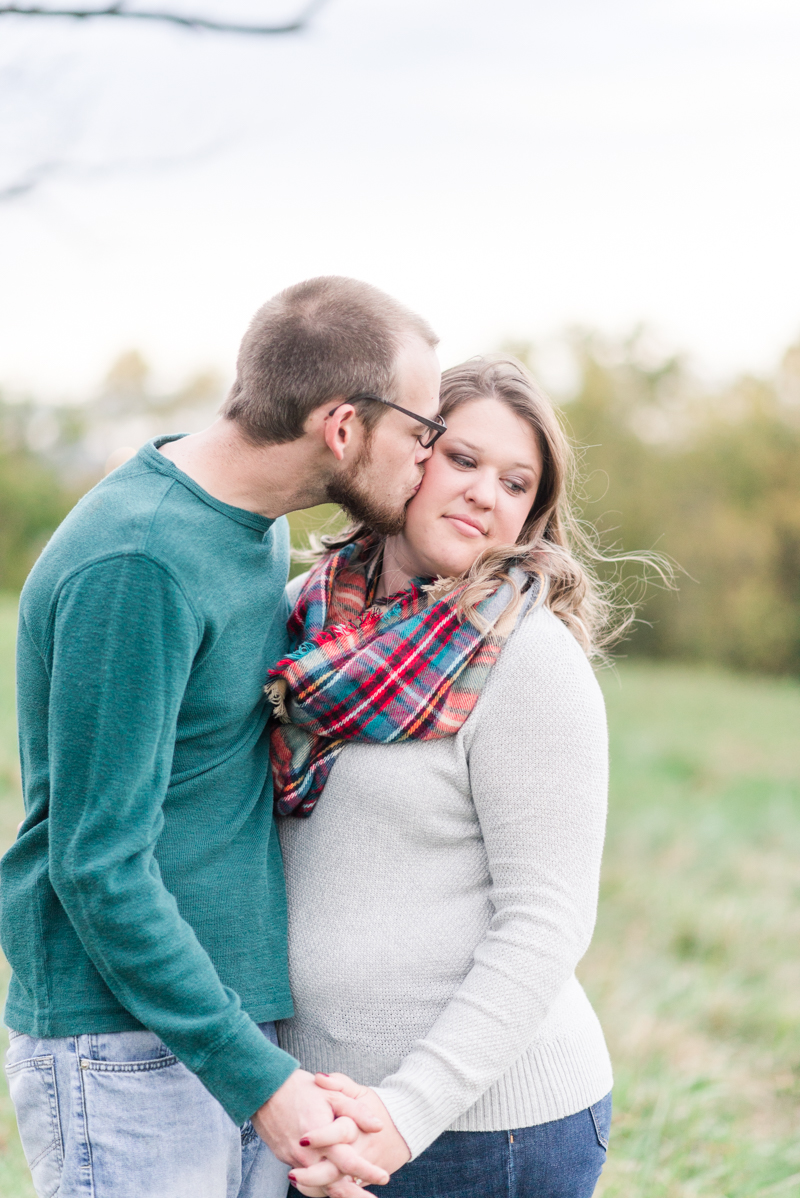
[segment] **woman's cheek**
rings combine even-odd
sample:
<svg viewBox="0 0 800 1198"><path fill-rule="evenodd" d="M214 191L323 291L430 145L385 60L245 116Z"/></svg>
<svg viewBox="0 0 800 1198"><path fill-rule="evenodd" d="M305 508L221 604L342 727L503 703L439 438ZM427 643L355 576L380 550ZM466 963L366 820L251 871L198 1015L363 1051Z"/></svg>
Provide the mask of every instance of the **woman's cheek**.
<svg viewBox="0 0 800 1198"><path fill-rule="evenodd" d="M494 538L498 544L515 544L523 526L529 510L529 505L525 503L519 503L512 501L511 503L499 504L495 510L495 534Z"/></svg>

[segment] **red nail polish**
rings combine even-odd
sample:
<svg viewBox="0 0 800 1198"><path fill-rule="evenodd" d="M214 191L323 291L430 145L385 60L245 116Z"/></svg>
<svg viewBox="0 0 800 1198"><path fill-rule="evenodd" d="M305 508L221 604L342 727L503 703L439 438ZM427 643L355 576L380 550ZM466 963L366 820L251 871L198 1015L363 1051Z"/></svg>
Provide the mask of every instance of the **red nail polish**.
<svg viewBox="0 0 800 1198"><path fill-rule="evenodd" d="M306 1138L299 1140L300 1146L307 1147L305 1146L310 1146L310 1140Z"/></svg>
<svg viewBox="0 0 800 1198"><path fill-rule="evenodd" d="M320 1071L319 1071L321 1076L330 1077L330 1074Z"/></svg>
<svg viewBox="0 0 800 1198"><path fill-rule="evenodd" d="M289 1181L294 1185L296 1182L296 1177L293 1173L289 1173L288 1176Z"/></svg>

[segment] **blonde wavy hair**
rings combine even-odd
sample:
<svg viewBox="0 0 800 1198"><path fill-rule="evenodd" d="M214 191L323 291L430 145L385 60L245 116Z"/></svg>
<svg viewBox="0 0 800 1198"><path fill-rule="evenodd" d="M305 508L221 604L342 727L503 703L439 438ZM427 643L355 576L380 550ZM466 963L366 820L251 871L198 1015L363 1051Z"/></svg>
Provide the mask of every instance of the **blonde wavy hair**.
<svg viewBox="0 0 800 1198"><path fill-rule="evenodd" d="M519 590L511 573L515 567L542 580L542 602L570 630L592 660L607 661L611 645L624 635L635 619L637 603L645 579L640 575L633 596L619 575L625 564L637 563L666 586L672 585L673 569L664 556L647 551L626 554L602 553L595 528L578 518L574 511L577 475L575 454L551 401L539 387L527 368L512 356L476 357L443 372L439 408L445 419L457 409L484 397L502 402L533 429L542 457L543 471L533 504L515 545L501 545L484 551L461 577L439 581L432 589L437 597L459 587L457 606L462 617L476 622L476 606L504 582L510 582L514 592L511 607L519 602ZM347 528L340 536L322 538L328 552L370 532L364 524ZM603 567L604 578L598 575L598 567Z"/></svg>

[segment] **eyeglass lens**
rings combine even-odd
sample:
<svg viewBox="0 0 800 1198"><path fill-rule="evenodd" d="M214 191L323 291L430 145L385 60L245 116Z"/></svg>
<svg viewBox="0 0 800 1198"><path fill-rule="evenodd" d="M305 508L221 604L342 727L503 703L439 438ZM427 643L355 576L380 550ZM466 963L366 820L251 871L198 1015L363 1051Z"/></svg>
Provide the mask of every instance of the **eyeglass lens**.
<svg viewBox="0 0 800 1198"><path fill-rule="evenodd" d="M430 448L447 429L441 417L437 417L437 422L441 427L434 430L427 431L419 436L420 445L424 448Z"/></svg>

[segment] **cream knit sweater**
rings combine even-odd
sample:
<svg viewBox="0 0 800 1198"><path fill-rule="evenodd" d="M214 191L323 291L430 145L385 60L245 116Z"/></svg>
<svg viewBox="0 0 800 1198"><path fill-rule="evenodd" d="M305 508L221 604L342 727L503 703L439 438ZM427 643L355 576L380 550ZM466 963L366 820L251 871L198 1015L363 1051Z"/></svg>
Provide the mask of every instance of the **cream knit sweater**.
<svg viewBox="0 0 800 1198"><path fill-rule="evenodd" d="M415 1157L444 1130L505 1130L554 1120L586 1108L611 1089L611 1068L600 1025L573 971L590 944L595 918L607 792L607 740L603 698L588 662L574 638L547 609L538 607L522 618L507 642L470 718L453 738L378 746L352 743L343 750L310 819L279 819L288 888L290 972L296 1015L278 1026L280 1045L310 1070L341 1071L376 1088Z"/></svg>

